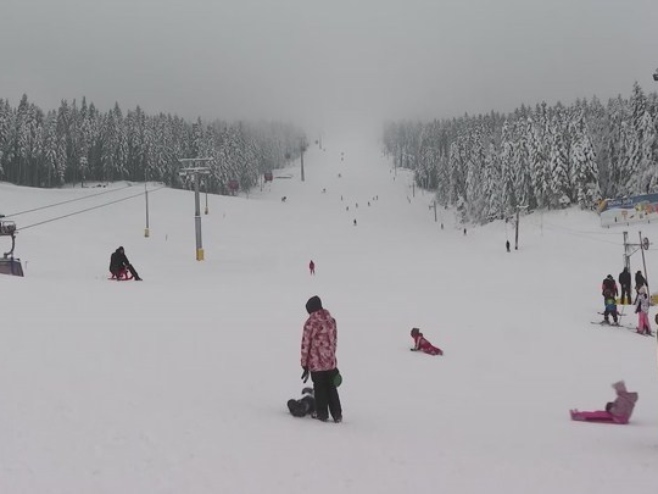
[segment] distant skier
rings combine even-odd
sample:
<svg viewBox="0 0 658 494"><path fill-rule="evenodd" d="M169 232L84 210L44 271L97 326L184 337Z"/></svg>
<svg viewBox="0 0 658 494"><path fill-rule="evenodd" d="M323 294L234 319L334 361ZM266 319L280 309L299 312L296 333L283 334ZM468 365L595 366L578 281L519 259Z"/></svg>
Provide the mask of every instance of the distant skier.
<svg viewBox="0 0 658 494"><path fill-rule="evenodd" d="M308 415L312 415L315 411L315 401L313 388L309 387L302 388L302 398L296 400L292 399L288 400L287 406L291 414L296 417L304 417Z"/></svg>
<svg viewBox="0 0 658 494"><path fill-rule="evenodd" d="M427 354L435 356L436 355L443 355L443 351L439 348L431 344L424 336L422 332L420 332L419 328L412 328L412 329L410 334L414 341L414 346L410 351L420 351Z"/></svg>
<svg viewBox="0 0 658 494"><path fill-rule="evenodd" d="M618 280L621 288L620 304L631 304L631 275L628 268L624 266L624 270L619 274Z"/></svg>
<svg viewBox="0 0 658 494"><path fill-rule="evenodd" d="M609 316L612 316L615 325L619 325L617 306L616 301L610 290L606 289L604 292L604 301L605 309L603 314L604 316L604 321L601 322L610 325Z"/></svg>
<svg viewBox="0 0 658 494"><path fill-rule="evenodd" d="M641 334L651 335L651 329L648 314L649 314L650 302L647 292L646 285L640 288L636 301L636 307L635 311L638 315L638 325L637 332Z"/></svg>
<svg viewBox="0 0 658 494"><path fill-rule="evenodd" d="M511 247L509 240L507 240L506 243L506 249L508 253L512 251L510 249Z"/></svg>
<svg viewBox="0 0 658 494"><path fill-rule="evenodd" d="M638 392L628 392L625 385L624 381L620 381L612 385L616 392L617 398L612 402L607 403L604 411L580 411L576 409L570 410L570 415L572 420L610 423L621 424L628 424L638 398Z"/></svg>
<svg viewBox="0 0 658 494"><path fill-rule="evenodd" d="M602 296L606 299L611 297L616 298L618 295L618 290L617 285L614 279L611 274L608 274L606 278L603 280L601 289L602 291Z"/></svg>
<svg viewBox="0 0 658 494"><path fill-rule="evenodd" d="M309 271L311 275L315 275L315 264L313 260L312 259L309 263Z"/></svg>

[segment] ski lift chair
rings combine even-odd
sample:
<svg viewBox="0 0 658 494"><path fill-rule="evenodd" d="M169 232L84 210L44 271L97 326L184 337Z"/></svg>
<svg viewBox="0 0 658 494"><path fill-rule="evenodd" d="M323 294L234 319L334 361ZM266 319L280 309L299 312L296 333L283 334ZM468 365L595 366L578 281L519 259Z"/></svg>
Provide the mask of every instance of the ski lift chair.
<svg viewBox="0 0 658 494"><path fill-rule="evenodd" d="M2 258L0 258L0 274L3 274L23 277L24 275L20 259L14 258L13 254L15 247L16 226L14 222L12 221L0 219L0 236L7 236L11 237L12 241L11 249L7 252L4 253Z"/></svg>

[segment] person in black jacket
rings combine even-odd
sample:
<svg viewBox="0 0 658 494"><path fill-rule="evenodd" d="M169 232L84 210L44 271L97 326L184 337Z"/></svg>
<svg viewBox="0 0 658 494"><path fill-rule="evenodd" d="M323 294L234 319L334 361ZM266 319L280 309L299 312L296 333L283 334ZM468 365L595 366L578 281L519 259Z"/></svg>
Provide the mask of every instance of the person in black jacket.
<svg viewBox="0 0 658 494"><path fill-rule="evenodd" d="M113 252L111 256L109 269L113 276L119 279L119 274L122 269L128 269L133 276L135 281L140 281L142 280L135 269L129 261L122 246L120 246Z"/></svg>
<svg viewBox="0 0 658 494"><path fill-rule="evenodd" d="M625 267L623 271L620 274L618 280L621 287L621 291L620 304L631 304L631 276L628 267ZM624 301L627 300L627 302Z"/></svg>
<svg viewBox="0 0 658 494"><path fill-rule="evenodd" d="M642 286L645 286L647 283L645 278L640 270L638 270L635 275L635 284L636 294L638 294Z"/></svg>

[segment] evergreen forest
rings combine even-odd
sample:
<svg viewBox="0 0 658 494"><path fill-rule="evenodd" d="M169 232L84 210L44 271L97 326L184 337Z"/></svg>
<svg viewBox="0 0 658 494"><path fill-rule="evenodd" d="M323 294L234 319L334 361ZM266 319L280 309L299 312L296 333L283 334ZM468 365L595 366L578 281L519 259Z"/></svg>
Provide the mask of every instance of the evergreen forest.
<svg viewBox="0 0 658 494"><path fill-rule="evenodd" d="M0 99L0 180L20 185L49 188L72 184L84 186L85 182L136 181L156 181L175 188L189 187L190 177L181 176L179 172L184 167L178 160L182 158L210 157L215 159L203 165L210 167L210 175L204 178L208 193L233 194L237 188L247 191L258 183L264 173L277 169L299 156L301 148L306 145L302 131L292 125L277 122L231 123L218 120L206 124L199 119L192 123L172 114L148 115L138 107L124 113L117 102L108 112L102 112L83 98L80 103L63 101L57 110L44 111L23 95L17 107L13 109L8 100Z"/></svg>
<svg viewBox="0 0 658 494"><path fill-rule="evenodd" d="M393 158L395 166L412 170L417 186L434 191L439 204L456 208L463 222L485 223L497 219L508 218L518 210L558 209L576 205L584 209L593 208L603 199L658 192L658 95L654 92L647 96L636 81L628 98L620 96L611 99L604 105L598 98L580 99L568 107L559 102L552 106L542 103L533 108L523 105L507 115L494 112L488 114L424 122L388 122L383 131L383 150Z"/></svg>

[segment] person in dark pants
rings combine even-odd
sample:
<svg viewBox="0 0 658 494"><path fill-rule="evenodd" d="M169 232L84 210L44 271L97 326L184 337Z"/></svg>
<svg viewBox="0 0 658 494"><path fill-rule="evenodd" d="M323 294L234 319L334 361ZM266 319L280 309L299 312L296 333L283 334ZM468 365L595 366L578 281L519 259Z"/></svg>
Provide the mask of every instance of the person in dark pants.
<svg viewBox="0 0 658 494"><path fill-rule="evenodd" d="M123 268L128 269L133 276L135 281L140 281L142 280L133 266L129 261L122 246L120 246L113 252L111 256L109 269L112 274L119 280L119 273Z"/></svg>
<svg viewBox="0 0 658 494"><path fill-rule="evenodd" d="M337 338L337 328L336 321L327 310L322 307L321 299L317 296L313 296L306 302L306 309L309 315L304 325L301 348L301 365L303 369L302 379L305 383L310 374L314 386L315 408L314 418L326 422L330 413L335 423L340 423L342 419L342 409L338 392L337 386L342 378L337 368L336 354Z"/></svg>
<svg viewBox="0 0 658 494"><path fill-rule="evenodd" d="M647 284L646 280L641 271L639 270L638 270L635 275L635 284L636 294L639 294L641 288Z"/></svg>
<svg viewBox="0 0 658 494"><path fill-rule="evenodd" d="M616 282L615 281L611 274L608 274L606 278L602 281L602 295L604 298L608 298L612 297L616 298L619 294Z"/></svg>
<svg viewBox="0 0 658 494"><path fill-rule="evenodd" d="M628 268L626 266L623 271L619 275L618 279L621 289L621 293L620 302L623 306L623 304L631 304L631 276Z"/></svg>
<svg viewBox="0 0 658 494"><path fill-rule="evenodd" d="M511 246L509 240L507 240L506 243L506 249L508 253L511 252L510 249Z"/></svg>

